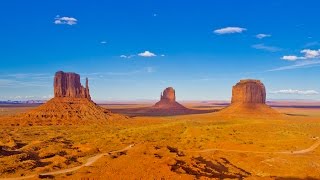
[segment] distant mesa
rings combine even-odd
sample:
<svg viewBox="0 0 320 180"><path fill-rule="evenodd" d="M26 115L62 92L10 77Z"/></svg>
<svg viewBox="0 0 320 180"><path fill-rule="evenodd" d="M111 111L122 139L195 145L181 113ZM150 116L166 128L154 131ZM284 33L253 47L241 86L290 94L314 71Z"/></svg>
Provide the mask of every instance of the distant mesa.
<svg viewBox="0 0 320 180"><path fill-rule="evenodd" d="M266 89L263 83L259 80L246 79L248 80L240 80L232 89L232 94L231 105L223 109L216 114L229 117L260 117L262 118L279 117L281 114L267 105L266 104Z"/></svg>
<svg viewBox="0 0 320 180"><path fill-rule="evenodd" d="M172 111L172 113L177 112L178 114L178 111L183 111L187 110L187 108L177 102L176 103L176 99L175 90L171 87L167 87L160 96L160 101L158 102L153 106L152 105L152 109L157 109L161 110L161 109L169 111Z"/></svg>
<svg viewBox="0 0 320 180"><path fill-rule="evenodd" d="M169 87L164 90L164 91L160 93L160 101L159 101L152 106L150 107L127 108L123 109L120 108L112 109L112 112L114 112L128 115L129 116L172 116L179 115L196 114L200 114L214 112L217 110L213 109L208 109L204 110L200 109L190 109L184 106L176 101L176 92L174 88L173 87Z"/></svg>
<svg viewBox="0 0 320 180"><path fill-rule="evenodd" d="M187 110L187 108L177 102L176 103L176 99L175 90L171 87L167 87L160 96L160 101L155 104L152 108L157 109L162 109L175 111L173 110Z"/></svg>
<svg viewBox="0 0 320 180"><path fill-rule="evenodd" d="M17 121L12 122L12 125L51 125L74 124L80 124L90 122L106 122L106 120L115 120L122 119L127 117L121 115L115 114L110 111L95 104L91 99L89 88L89 83L87 78L86 81L86 85L84 88L81 84L80 79L80 75L75 73L68 73L59 71L55 74L54 81L54 97L46 103L29 112L18 116L14 119Z"/></svg>
<svg viewBox="0 0 320 180"><path fill-rule="evenodd" d="M149 115L154 116L152 115L159 116L178 115L200 113L199 111L195 110L189 109L177 102L176 101L176 93L173 87L167 87L160 95L160 102L159 100L156 104L144 111L145 113L145 115Z"/></svg>

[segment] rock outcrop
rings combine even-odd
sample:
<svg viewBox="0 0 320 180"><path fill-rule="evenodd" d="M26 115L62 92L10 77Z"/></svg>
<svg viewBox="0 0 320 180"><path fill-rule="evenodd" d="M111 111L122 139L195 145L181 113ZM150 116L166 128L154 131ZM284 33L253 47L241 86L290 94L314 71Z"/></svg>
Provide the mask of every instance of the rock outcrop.
<svg viewBox="0 0 320 180"><path fill-rule="evenodd" d="M110 111L95 104L91 99L88 84L88 79L86 79L86 87L83 87L80 82L80 75L73 73L67 73L60 71L55 74L54 81L54 98L53 98L44 104L24 114L22 114L10 119L14 119L14 121L8 122L12 125L59 125L68 124L101 123L107 122L107 120L112 120L125 119L128 117L116 114L115 114Z"/></svg>
<svg viewBox="0 0 320 180"><path fill-rule="evenodd" d="M267 105L266 104L266 90L264 85L261 81L257 80L247 79L249 80L242 80L233 87L232 92L232 98L230 106L223 109L216 114L226 117L245 117L266 118L279 117L281 114L276 111Z"/></svg>
<svg viewBox="0 0 320 180"><path fill-rule="evenodd" d="M231 103L250 103L265 104L266 102L266 92L264 84L259 80L239 80L241 81L234 86L233 85L232 94L232 99Z"/></svg>
<svg viewBox="0 0 320 180"><path fill-rule="evenodd" d="M54 80L54 97L59 97L78 98L86 98L90 100L91 100L90 94L89 91L88 80L86 77L86 87L82 87L80 80L80 75L75 73L66 73L62 71L58 71L55 75Z"/></svg>
<svg viewBox="0 0 320 180"><path fill-rule="evenodd" d="M156 103L153 107L154 108L165 109L170 110L185 110L186 108L182 105L177 102L176 101L175 90L171 87L167 87L160 96L160 101Z"/></svg>
<svg viewBox="0 0 320 180"><path fill-rule="evenodd" d="M150 108L149 108L148 112L151 114L158 115L174 115L190 113L190 110L182 105L180 103L176 102L175 90L171 87L167 87L161 94L160 97L160 101Z"/></svg>

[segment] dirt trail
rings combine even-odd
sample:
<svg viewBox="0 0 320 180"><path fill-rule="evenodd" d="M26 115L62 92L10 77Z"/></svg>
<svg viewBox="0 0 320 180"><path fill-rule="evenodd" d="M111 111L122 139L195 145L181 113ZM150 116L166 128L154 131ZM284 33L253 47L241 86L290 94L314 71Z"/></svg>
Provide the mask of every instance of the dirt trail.
<svg viewBox="0 0 320 180"><path fill-rule="evenodd" d="M278 152L260 151L255 151L237 150L220 149L216 148L212 149L208 149L196 151L188 151L191 152L195 152L202 153L214 151L228 152L245 153L263 154L269 153L278 154L305 154L313 151L320 146L320 139L319 139L312 145L309 148L301 150L295 151L282 151Z"/></svg>
<svg viewBox="0 0 320 180"><path fill-rule="evenodd" d="M107 153L98 154L92 157L88 158L85 164L75 167L67 169L56 171L51 172L32 175L22 177L12 178L0 178L0 180L20 180L33 178L39 176L46 176L62 174L67 173L73 172L80 169L80 168L90 166L99 159L104 156L109 156L110 154L122 152L126 151L130 149L135 145L133 144L131 144L123 149L109 152Z"/></svg>

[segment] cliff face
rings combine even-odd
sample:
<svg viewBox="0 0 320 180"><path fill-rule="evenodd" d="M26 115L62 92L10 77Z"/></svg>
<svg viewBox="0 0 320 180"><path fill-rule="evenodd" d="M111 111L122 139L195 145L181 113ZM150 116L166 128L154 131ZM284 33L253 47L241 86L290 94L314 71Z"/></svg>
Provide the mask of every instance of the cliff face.
<svg viewBox="0 0 320 180"><path fill-rule="evenodd" d="M265 104L266 102L266 93L265 86L258 80L241 80L241 81L234 86L233 85L232 94L232 104L237 103L248 103L261 104Z"/></svg>
<svg viewBox="0 0 320 180"><path fill-rule="evenodd" d="M54 80L54 97L60 97L79 98L86 98L90 100L91 100L90 94L89 92L88 79L86 79L86 87L82 87L80 80L80 75L75 73L66 73L61 71L57 71L55 75Z"/></svg>
<svg viewBox="0 0 320 180"><path fill-rule="evenodd" d="M175 102L176 100L175 94L175 90L171 87L169 87L165 89L161 95L160 100L161 101Z"/></svg>

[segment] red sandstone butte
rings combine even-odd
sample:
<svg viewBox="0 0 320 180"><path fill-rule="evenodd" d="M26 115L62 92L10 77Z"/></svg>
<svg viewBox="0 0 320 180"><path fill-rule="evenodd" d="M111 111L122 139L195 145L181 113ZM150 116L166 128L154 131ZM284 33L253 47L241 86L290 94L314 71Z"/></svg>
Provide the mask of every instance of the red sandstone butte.
<svg viewBox="0 0 320 180"><path fill-rule="evenodd" d="M55 75L54 80L54 97L60 97L79 98L86 98L90 100L91 100L90 94L89 91L88 80L86 77L86 87L82 87L80 80L80 75L75 73L66 73L62 71L58 71Z"/></svg>
<svg viewBox="0 0 320 180"><path fill-rule="evenodd" d="M105 120L112 120L125 119L128 117L121 115L115 114L108 110L95 104L91 99L89 91L88 80L86 78L86 87L83 87L80 82L80 75L73 73L67 73L59 71L55 74L54 81L54 98L53 98L44 104L26 113L19 115L13 119L15 121L10 121L11 125L50 125L73 124L98 123L103 123L108 122Z"/></svg>
<svg viewBox="0 0 320 180"><path fill-rule="evenodd" d="M261 81L257 80L248 79L246 80L240 80L232 89L232 98L230 106L227 107L219 111L217 114L224 117L249 117L266 118L270 119L271 118L278 118L281 114L267 105L266 104L266 90L264 85Z"/></svg>
<svg viewBox="0 0 320 180"><path fill-rule="evenodd" d="M160 96L160 101L158 102L153 106L148 109L147 114L156 115L176 115L190 113L192 111L182 105L180 103L176 102L175 90L171 87L167 87Z"/></svg>
<svg viewBox="0 0 320 180"><path fill-rule="evenodd" d="M232 99L231 103L254 103L265 104L266 102L266 92L264 84L259 80L239 80L241 81L234 86L233 85L232 94Z"/></svg>

